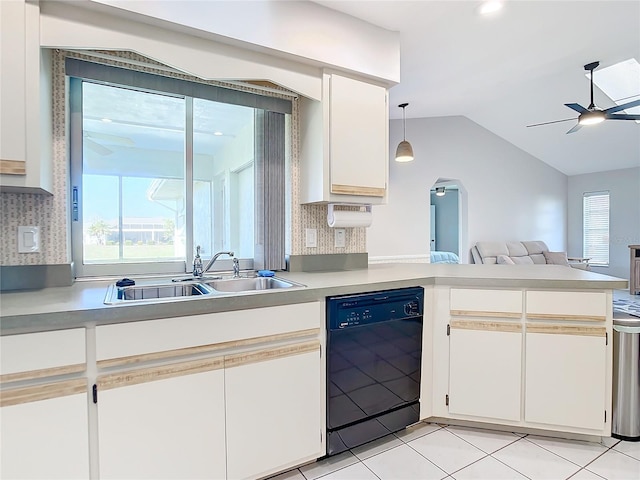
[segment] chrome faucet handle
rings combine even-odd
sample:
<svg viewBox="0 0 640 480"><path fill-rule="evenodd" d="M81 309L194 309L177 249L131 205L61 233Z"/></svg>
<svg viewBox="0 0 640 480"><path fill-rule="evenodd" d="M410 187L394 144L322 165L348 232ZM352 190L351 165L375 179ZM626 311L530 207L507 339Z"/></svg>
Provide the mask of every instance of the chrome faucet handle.
<svg viewBox="0 0 640 480"><path fill-rule="evenodd" d="M193 276L196 277L200 277L202 276L204 271L203 266L202 260L200 256L200 250L201 248L199 244L196 248L196 254L194 258L193 265Z"/></svg>
<svg viewBox="0 0 640 480"><path fill-rule="evenodd" d="M233 257L233 277L236 278L240 277L240 272L239 261L237 257Z"/></svg>

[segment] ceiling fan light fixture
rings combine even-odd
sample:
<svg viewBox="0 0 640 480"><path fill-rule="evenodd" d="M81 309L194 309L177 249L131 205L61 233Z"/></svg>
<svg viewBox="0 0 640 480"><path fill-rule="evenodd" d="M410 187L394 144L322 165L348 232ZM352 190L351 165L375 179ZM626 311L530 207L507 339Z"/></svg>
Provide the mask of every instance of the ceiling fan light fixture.
<svg viewBox="0 0 640 480"><path fill-rule="evenodd" d="M602 122L606 119L604 111L595 110L597 111L590 111L581 113L578 118L578 124L585 126L590 125L594 125Z"/></svg>
<svg viewBox="0 0 640 480"><path fill-rule="evenodd" d="M412 147L410 143L406 139L406 128L405 109L408 105L408 103L404 103L397 106L403 109L403 141L400 142L397 148L395 157L395 161L400 163L404 163L409 162L414 160L414 156Z"/></svg>
<svg viewBox="0 0 640 480"><path fill-rule="evenodd" d="M445 191L445 187L436 187L435 192L436 192L436 196L444 196L446 192Z"/></svg>

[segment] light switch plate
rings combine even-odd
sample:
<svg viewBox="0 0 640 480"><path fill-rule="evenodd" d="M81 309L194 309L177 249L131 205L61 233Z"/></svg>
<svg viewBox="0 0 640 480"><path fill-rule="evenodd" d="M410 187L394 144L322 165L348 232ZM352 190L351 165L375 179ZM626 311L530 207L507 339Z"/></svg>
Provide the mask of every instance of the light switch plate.
<svg viewBox="0 0 640 480"><path fill-rule="evenodd" d="M35 226L18 226L18 253L35 253L40 251L39 227Z"/></svg>
<svg viewBox="0 0 640 480"><path fill-rule="evenodd" d="M342 248L346 247L346 230L343 228L337 228L339 229L335 229L334 237L335 241L335 247L338 248Z"/></svg>
<svg viewBox="0 0 640 480"><path fill-rule="evenodd" d="M313 248L317 247L317 229L310 228L306 228L305 231L306 237L305 242L305 246L308 248Z"/></svg>

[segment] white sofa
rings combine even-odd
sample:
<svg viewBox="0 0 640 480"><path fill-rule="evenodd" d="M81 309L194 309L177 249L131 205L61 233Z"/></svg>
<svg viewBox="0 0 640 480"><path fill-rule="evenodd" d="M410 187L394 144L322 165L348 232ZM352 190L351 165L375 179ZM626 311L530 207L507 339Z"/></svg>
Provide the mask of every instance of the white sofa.
<svg viewBox="0 0 640 480"><path fill-rule="evenodd" d="M589 259L583 258L567 257L566 252L550 252L548 246L542 241L519 241L517 242L477 242L475 246L471 249L474 263L479 264L537 264L541 265L550 264L564 265L585 270L589 270Z"/></svg>

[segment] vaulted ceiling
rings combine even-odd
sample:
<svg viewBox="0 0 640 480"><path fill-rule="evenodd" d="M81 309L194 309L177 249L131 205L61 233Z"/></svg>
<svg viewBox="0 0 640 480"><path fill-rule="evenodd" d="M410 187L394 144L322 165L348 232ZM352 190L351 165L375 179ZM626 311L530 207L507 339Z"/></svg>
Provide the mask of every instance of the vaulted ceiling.
<svg viewBox="0 0 640 480"><path fill-rule="evenodd" d="M318 3L384 28L400 32L401 46L401 83L390 90L390 118L402 118L402 111L395 106L407 101L406 117L411 118L463 115L564 173L572 175L640 166L640 124L633 121L606 121L571 134L565 134L575 123L571 121L527 129L529 124L576 117L577 113L564 106L565 102L589 105L589 82L582 66L597 60L602 68L630 58L640 59L640 1L507 1L502 11L490 16L480 16L477 11L480 1L420 1L388 0L330 1ZM613 101L596 88L594 101L601 109L614 105ZM637 87L636 92L640 99L640 78L629 79ZM640 113L635 109L626 113Z"/></svg>

